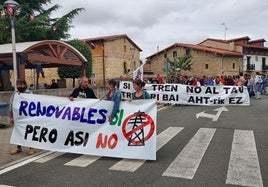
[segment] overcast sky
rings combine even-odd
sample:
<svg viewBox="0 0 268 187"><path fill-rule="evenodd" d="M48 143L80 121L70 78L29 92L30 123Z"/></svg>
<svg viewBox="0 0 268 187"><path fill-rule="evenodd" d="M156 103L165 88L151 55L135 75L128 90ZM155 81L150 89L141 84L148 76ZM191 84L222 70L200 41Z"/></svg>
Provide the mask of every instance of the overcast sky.
<svg viewBox="0 0 268 187"><path fill-rule="evenodd" d="M70 31L72 38L80 39L119 34L126 34L142 49L141 58L143 59L154 53L167 47L175 43L183 43L196 44L208 38L224 39L228 39L246 36L249 36L252 40L264 38L268 41L268 0L52 0L52 4L59 4L61 7L54 16L61 16L76 8L84 8L85 10L76 17L72 23L73 27Z"/></svg>

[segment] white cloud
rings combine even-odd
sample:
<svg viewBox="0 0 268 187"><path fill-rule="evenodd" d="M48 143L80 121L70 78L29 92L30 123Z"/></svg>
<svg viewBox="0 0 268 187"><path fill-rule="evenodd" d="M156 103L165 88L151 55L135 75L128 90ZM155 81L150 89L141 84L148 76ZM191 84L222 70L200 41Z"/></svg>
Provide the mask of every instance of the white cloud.
<svg viewBox="0 0 268 187"><path fill-rule="evenodd" d="M117 34L127 34L143 51L140 56L144 58L156 52L158 45L160 50L169 46L176 42L196 44L209 37L214 38L224 39L224 26L220 24L225 22L227 28L226 35L227 39L238 37L248 36L252 39L258 39L267 37L268 31L266 21L268 17L268 1L258 0L246 0L242 1L238 0L180 0L169 0L165 1L161 0L102 0L52 0L53 4L58 3L62 8L54 16L60 16L65 14L75 8L86 8L73 22L73 27L70 32L73 38L86 38Z"/></svg>

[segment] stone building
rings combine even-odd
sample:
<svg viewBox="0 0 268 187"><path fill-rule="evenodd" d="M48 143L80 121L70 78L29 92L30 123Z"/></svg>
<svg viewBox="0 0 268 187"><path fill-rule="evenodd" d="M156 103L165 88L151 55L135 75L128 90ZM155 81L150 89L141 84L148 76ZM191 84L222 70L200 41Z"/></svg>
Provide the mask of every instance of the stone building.
<svg viewBox="0 0 268 187"><path fill-rule="evenodd" d="M248 74L255 75L256 70L262 74L267 74L268 72L268 48L264 46L265 40L263 39L252 40L247 36L244 37L226 40L213 39L209 38L199 44L200 45L202 45L210 47L220 48L229 50L239 52L243 54L243 58L242 61L243 65L241 66L240 71L243 71L243 73Z"/></svg>
<svg viewBox="0 0 268 187"><path fill-rule="evenodd" d="M115 35L107 36L92 38L82 39L83 42L87 43L90 50L92 54L92 61L93 59L92 66L92 81L95 81L97 85L104 85L106 80L113 78L118 79L121 75L125 78L132 78L133 69L134 70L140 66L140 56L141 48L132 41L127 35L123 34L124 35Z"/></svg>
<svg viewBox="0 0 268 187"><path fill-rule="evenodd" d="M201 45L197 45L178 43L172 45L146 58L151 64L151 69L155 75L159 74L163 76L167 76L164 70L164 64L167 58L173 61L174 58L188 54L192 56L191 62L193 63L193 67L192 71L185 71L181 70L180 73L182 75L192 76L215 75L237 75L239 71L239 66L243 67L242 66L242 59L243 55L239 52L223 49Z"/></svg>
<svg viewBox="0 0 268 187"><path fill-rule="evenodd" d="M268 48L264 46L264 42L267 42L264 39L252 40L247 36L245 37L237 38L228 40L224 40L216 39L209 38L196 45L190 44L176 43L146 58L151 64L151 70L155 75L159 74L163 76L167 76L164 70L164 65L167 57L168 58L173 61L176 57L185 55L189 53L192 57L193 68L192 71L181 71L180 74L189 76L218 75L238 75L240 71L245 74L255 75L256 71L260 72L262 74L268 74L268 65L267 61L268 55Z"/></svg>

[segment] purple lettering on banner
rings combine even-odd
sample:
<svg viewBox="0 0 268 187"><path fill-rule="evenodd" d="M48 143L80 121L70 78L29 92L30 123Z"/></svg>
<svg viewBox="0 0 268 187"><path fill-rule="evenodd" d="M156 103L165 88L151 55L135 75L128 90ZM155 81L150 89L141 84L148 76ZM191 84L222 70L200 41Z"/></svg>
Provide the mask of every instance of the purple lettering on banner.
<svg viewBox="0 0 268 187"><path fill-rule="evenodd" d="M95 124L96 123L95 120L90 119L95 116L94 115L96 112L97 114L97 109L91 108L90 108L88 112L88 119L87 123L91 124Z"/></svg>
<svg viewBox="0 0 268 187"><path fill-rule="evenodd" d="M37 102L37 107L36 116L44 116L46 113L46 107L45 106L41 107L41 103L39 102Z"/></svg>
<svg viewBox="0 0 268 187"><path fill-rule="evenodd" d="M99 113L102 117L103 118L98 118L97 121L98 124L104 124L106 120L106 115L108 111L105 109L101 109L100 108Z"/></svg>
<svg viewBox="0 0 268 187"><path fill-rule="evenodd" d="M36 116L40 116L53 117L57 119L60 118L60 119L65 120L80 121L81 123L96 124L103 124L105 123L107 119L107 115L108 111L105 109L101 109L91 108L87 109L86 107L78 107L78 106L73 108L69 106L69 107L64 106L62 107L52 105L48 105L48 106L44 105L43 106L41 102L33 102L21 101L21 104L19 110L19 114L21 115L34 117ZM122 113L120 117L122 118Z"/></svg>
<svg viewBox="0 0 268 187"><path fill-rule="evenodd" d="M86 108L83 107L82 110L81 115L80 122L85 123L87 123L87 118L84 118Z"/></svg>
<svg viewBox="0 0 268 187"><path fill-rule="evenodd" d="M26 101L21 101L21 103L19 109L19 115L21 116L23 112L24 117L25 116L29 116L28 115L26 111L27 105L28 107L28 102Z"/></svg>
<svg viewBox="0 0 268 187"><path fill-rule="evenodd" d="M58 118L59 118L59 117L62 113L64 111L65 107L64 107L60 110L59 111L59 107L56 107L55 117Z"/></svg>
<svg viewBox="0 0 268 187"><path fill-rule="evenodd" d="M66 116L69 121L71 118L71 108L69 107L67 107L62 117L63 120L64 118L65 120Z"/></svg>
<svg viewBox="0 0 268 187"><path fill-rule="evenodd" d="M50 106L47 107L46 117L47 115L47 117L51 117L55 112L56 110L55 106L50 105Z"/></svg>
<svg viewBox="0 0 268 187"><path fill-rule="evenodd" d="M36 116L36 110L37 108L35 103L34 102L30 102L29 105L28 109L29 111L29 116L32 116L30 117Z"/></svg>
<svg viewBox="0 0 268 187"><path fill-rule="evenodd" d="M75 121L80 119L80 113L79 112L80 108L79 107L75 107L73 111L72 120Z"/></svg>

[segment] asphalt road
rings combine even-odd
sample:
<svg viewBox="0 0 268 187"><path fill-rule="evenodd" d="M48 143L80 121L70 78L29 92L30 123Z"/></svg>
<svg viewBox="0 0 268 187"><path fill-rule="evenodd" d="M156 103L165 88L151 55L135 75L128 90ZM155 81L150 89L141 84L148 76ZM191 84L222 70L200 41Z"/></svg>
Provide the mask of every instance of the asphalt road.
<svg viewBox="0 0 268 187"><path fill-rule="evenodd" d="M80 157L82 155L65 153L66 154L46 152L47 156L41 155L39 160L35 159L30 160L19 167L12 168L6 172L0 171L0 185L17 186L47 186L51 187L56 186L129 186L202 186L206 187L211 186L268 186L268 95L259 100L251 99L251 106L226 106L227 111L218 112L214 110L221 107L195 106L166 106L158 111L157 132L159 138L161 133L169 132L170 139L157 151L157 161L146 161L137 167L137 164L127 160L124 164L130 166L134 171L119 169L114 169L122 159L103 157L98 158L85 156L82 156L87 164L83 167L71 162ZM218 118L198 117L195 116L202 111L213 116L219 114Z"/></svg>

